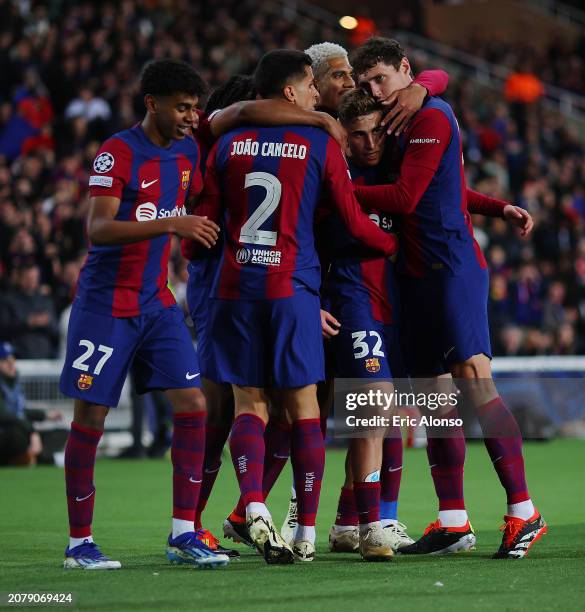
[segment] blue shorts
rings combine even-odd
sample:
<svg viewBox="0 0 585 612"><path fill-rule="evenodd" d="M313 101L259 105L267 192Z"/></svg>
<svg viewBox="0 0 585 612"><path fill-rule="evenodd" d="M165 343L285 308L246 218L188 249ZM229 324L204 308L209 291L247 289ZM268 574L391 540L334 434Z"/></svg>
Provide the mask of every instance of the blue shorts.
<svg viewBox="0 0 585 612"><path fill-rule="evenodd" d="M217 260L211 258L205 260L190 262L188 266L189 276L187 288L187 301L190 315L194 326L197 345L197 352L200 364L201 376L219 384L221 380L208 334L211 284L217 268Z"/></svg>
<svg viewBox="0 0 585 612"><path fill-rule="evenodd" d="M335 376L341 378L365 378L378 379L396 377L406 377L400 344L398 325L381 323L370 317L362 317L360 321L356 316L349 321L345 320L340 321L342 325L339 334L332 339L332 352L334 356L334 368Z"/></svg>
<svg viewBox="0 0 585 612"><path fill-rule="evenodd" d="M215 361L221 374L221 382L260 388L292 388L301 387L324 380L324 361L319 296L303 290L292 297L268 300L229 300L215 299L211 301L209 328Z"/></svg>
<svg viewBox="0 0 585 612"><path fill-rule="evenodd" d="M408 369L412 376L426 377L435 376L449 372L453 364L460 363L477 354L483 354L492 358L489 332L487 308L489 281L488 271L480 269L461 276L447 276L439 275L430 278L420 279L401 277L402 318L404 325L404 345Z"/></svg>
<svg viewBox="0 0 585 612"><path fill-rule="evenodd" d="M200 375L198 359L181 311L174 305L153 313L127 318L118 318L94 313L74 306L69 320L66 355L60 382L60 390L65 395L93 403L112 407L118 404L123 385L131 366L135 377L137 392L142 393L158 389L172 389L200 387Z"/></svg>

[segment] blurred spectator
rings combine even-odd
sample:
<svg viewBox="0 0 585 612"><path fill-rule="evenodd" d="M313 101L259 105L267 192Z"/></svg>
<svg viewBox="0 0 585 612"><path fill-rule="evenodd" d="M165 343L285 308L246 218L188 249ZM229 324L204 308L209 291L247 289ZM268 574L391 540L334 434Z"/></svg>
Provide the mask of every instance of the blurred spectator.
<svg viewBox="0 0 585 612"><path fill-rule="evenodd" d="M7 342L0 342L0 465L34 465L43 451L43 442L39 433L34 430L33 423L46 420L59 421L63 418L59 411L34 410L26 408L26 402L24 394L19 383L17 366L12 345ZM51 461L52 457L46 457L47 461Z"/></svg>
<svg viewBox="0 0 585 612"><path fill-rule="evenodd" d="M16 355L20 358L28 359L32 358L43 359L49 359L55 357L57 342L57 334L56 317L52 300L42 289L40 283L40 272L37 265L29 265L22 268L16 268L13 273L14 279L13 287L0 298L0 336L10 340L14 345Z"/></svg>

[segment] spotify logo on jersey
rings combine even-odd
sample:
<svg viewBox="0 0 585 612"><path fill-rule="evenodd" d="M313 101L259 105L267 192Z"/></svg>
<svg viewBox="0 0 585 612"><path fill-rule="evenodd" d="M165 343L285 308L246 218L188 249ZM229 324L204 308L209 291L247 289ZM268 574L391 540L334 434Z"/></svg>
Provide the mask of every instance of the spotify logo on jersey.
<svg viewBox="0 0 585 612"><path fill-rule="evenodd" d="M136 210L136 217L137 221L149 221L157 219L157 208L155 204L151 202L146 202L138 206Z"/></svg>

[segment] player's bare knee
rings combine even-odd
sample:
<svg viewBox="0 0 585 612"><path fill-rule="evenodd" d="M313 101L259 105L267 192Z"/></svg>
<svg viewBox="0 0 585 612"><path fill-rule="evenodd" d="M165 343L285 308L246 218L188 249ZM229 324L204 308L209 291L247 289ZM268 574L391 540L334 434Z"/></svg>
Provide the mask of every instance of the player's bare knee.
<svg viewBox="0 0 585 612"><path fill-rule="evenodd" d="M320 418L319 405L317 399L316 385L308 385L308 386L291 389L282 390L281 395L283 402L283 406L289 415L292 421L308 419Z"/></svg>
<svg viewBox="0 0 585 612"><path fill-rule="evenodd" d="M491 378L491 369L490 360L485 354L478 354L470 357L464 361L453 365L451 370L454 378L463 379L486 379Z"/></svg>
<svg viewBox="0 0 585 612"><path fill-rule="evenodd" d="M79 400L76 400L74 408L74 415L73 422L77 425L98 431L103 431L105 426L105 420L109 411L108 407Z"/></svg>
<svg viewBox="0 0 585 612"><path fill-rule="evenodd" d="M206 402L205 397L201 389L195 388L188 389L182 389L168 390L167 394L171 403L174 413L183 413L206 412Z"/></svg>

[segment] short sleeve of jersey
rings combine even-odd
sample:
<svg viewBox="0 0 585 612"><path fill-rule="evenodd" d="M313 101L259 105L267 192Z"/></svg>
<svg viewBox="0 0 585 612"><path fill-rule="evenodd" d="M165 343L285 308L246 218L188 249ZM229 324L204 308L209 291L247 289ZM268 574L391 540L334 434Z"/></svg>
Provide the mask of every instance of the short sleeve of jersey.
<svg viewBox="0 0 585 612"><path fill-rule="evenodd" d="M93 163L89 180L89 191L91 197L106 196L122 199L123 190L130 180L132 159L132 153L129 146L120 138L112 137L102 144Z"/></svg>

